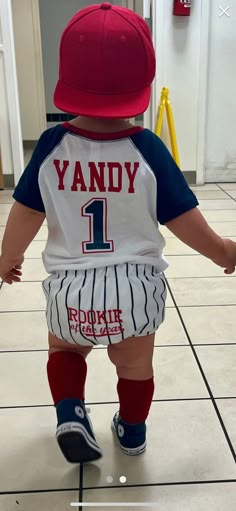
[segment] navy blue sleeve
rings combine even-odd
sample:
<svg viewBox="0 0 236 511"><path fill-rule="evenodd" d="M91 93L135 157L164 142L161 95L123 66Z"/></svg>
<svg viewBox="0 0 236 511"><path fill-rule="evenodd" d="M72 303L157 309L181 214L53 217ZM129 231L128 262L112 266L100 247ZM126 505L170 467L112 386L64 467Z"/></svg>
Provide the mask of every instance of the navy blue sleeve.
<svg viewBox="0 0 236 511"><path fill-rule="evenodd" d="M184 213L198 206L198 200L188 185L183 175L164 143L158 137L148 130L144 130L131 137L133 142L152 170L156 178L157 184L157 219L160 224L165 224Z"/></svg>
<svg viewBox="0 0 236 511"><path fill-rule="evenodd" d="M60 125L49 129L44 132L39 139L34 150L30 161L24 171L13 193L13 198L18 202L30 208L41 212L45 212L45 208L42 199L40 191L38 178L41 165L47 157L60 141L66 132L65 128Z"/></svg>

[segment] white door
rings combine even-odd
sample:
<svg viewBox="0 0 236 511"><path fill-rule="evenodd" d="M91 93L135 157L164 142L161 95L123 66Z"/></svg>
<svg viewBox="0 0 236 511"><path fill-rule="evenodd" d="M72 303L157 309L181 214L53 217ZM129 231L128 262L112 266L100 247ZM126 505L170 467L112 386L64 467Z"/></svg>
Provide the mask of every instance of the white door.
<svg viewBox="0 0 236 511"><path fill-rule="evenodd" d="M223 0L220 2L213 0L211 4L211 9L209 39L208 84L207 99L205 167L206 171L205 176L205 182L223 182L236 181L236 102L235 98L236 84L235 60L236 50L236 32L235 28L236 10L236 3Z"/></svg>

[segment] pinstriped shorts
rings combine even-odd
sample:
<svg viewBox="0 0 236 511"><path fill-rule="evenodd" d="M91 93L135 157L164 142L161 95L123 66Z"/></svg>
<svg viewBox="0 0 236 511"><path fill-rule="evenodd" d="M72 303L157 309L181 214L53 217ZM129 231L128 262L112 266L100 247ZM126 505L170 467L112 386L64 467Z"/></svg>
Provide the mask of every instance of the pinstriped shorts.
<svg viewBox="0 0 236 511"><path fill-rule="evenodd" d="M54 272L43 283L43 288L47 302L46 313L48 328L50 332L68 343L90 346L101 344L106 345L117 343L129 337L144 336L155 332L164 320L165 311L166 287L164 276L153 266L125 263L118 265L86 270Z"/></svg>

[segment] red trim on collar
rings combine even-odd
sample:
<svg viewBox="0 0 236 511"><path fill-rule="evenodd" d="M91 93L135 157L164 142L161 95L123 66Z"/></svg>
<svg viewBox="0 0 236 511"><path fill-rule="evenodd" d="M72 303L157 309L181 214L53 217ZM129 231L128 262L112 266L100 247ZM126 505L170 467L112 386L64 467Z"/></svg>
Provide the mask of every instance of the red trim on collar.
<svg viewBox="0 0 236 511"><path fill-rule="evenodd" d="M90 139L100 141L98 140L104 141L115 140L120 139L127 138L137 133L141 132L144 128L137 126L130 128L129 129L117 132L103 133L92 132L78 128L68 122L66 122L61 125L66 129L79 135L82 137Z"/></svg>

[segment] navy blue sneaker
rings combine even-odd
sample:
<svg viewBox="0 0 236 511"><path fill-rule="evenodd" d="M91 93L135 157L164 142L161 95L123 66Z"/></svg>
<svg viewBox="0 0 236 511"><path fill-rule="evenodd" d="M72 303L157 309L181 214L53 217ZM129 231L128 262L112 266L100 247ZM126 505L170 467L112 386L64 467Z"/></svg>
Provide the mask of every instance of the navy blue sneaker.
<svg viewBox="0 0 236 511"><path fill-rule="evenodd" d="M71 463L84 463L93 461L100 458L102 456L102 452L96 440L93 430L91 422L87 414L84 402L78 399L65 399L58 403L56 408L58 421L56 436L57 441L66 459Z"/></svg>
<svg viewBox="0 0 236 511"><path fill-rule="evenodd" d="M119 411L114 416L112 422L112 428L115 432L121 449L125 454L130 455L138 455L144 452L146 448L146 423L141 423L133 425L124 422L119 416Z"/></svg>

